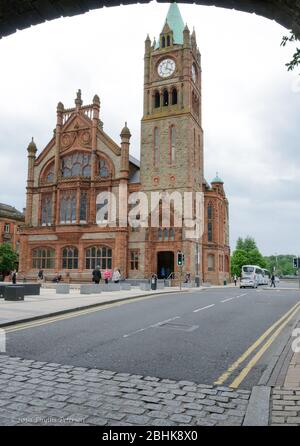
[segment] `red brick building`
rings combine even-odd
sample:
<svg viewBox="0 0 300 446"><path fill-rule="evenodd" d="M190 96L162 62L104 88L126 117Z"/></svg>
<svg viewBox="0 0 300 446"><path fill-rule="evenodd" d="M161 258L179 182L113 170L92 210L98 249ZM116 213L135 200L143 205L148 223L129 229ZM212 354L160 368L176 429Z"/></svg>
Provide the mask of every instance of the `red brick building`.
<svg viewBox="0 0 300 446"><path fill-rule="evenodd" d="M24 224L25 219L24 214L20 212L15 208L9 205L0 203L0 244L5 243L9 243L16 252L19 252L20 240L19 230L21 225Z"/></svg>
<svg viewBox="0 0 300 446"><path fill-rule="evenodd" d="M44 269L47 278L58 272L75 280L91 280L91 270L99 264L101 270L119 268L124 276L131 278L148 278L154 272L160 277L167 277L173 272L178 272L176 253L181 250L185 255L184 272L189 272L192 278L199 275L203 281L218 284L229 278L230 257L228 204L221 179L217 176L210 186L205 180L204 169L201 88L201 57L197 45L195 31L191 34L181 17L177 4L172 3L158 42L151 42L148 36L145 42L144 73L144 112L141 124L141 163L130 155L130 132L126 124L121 132L120 141L115 142L105 133L100 116L100 100L96 94L91 105L83 105L80 89L77 94L74 108L66 109L62 103L58 103L56 129L48 144L37 157L37 147L33 141L28 145L28 167L26 221L21 237L21 255L20 270L29 277L35 276L40 268ZM204 218L203 234L196 238L190 239L185 228L173 224L179 209L171 207L171 226L164 226L161 217L157 228L150 224L150 214L139 216L141 227L135 228L119 223L126 220L132 204L126 210L126 203L131 194L141 192L149 198L155 193L203 194L202 210ZM100 194L109 191L115 195L117 217L113 225L100 225L97 215L104 205L99 202ZM192 211L195 217L196 204Z"/></svg>

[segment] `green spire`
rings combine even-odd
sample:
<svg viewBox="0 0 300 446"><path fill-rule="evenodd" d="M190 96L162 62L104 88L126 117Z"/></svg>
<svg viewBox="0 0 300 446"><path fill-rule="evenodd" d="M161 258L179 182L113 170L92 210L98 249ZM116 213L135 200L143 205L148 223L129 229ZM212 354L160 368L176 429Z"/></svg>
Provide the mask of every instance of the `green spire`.
<svg viewBox="0 0 300 446"><path fill-rule="evenodd" d="M175 2L170 5L166 20L169 26L173 32L174 43L177 44L183 44L183 31L185 26L178 6L176 2Z"/></svg>
<svg viewBox="0 0 300 446"><path fill-rule="evenodd" d="M211 184L217 183L224 184L223 180L220 178L218 173L217 171L216 176L211 182Z"/></svg>
<svg viewBox="0 0 300 446"><path fill-rule="evenodd" d="M173 35L174 43L177 44L183 44L183 34L184 28L185 26L178 6L176 2L174 2L170 4L170 5L163 29L167 23L172 31L173 31ZM160 47L159 46L159 40L156 45L156 48Z"/></svg>

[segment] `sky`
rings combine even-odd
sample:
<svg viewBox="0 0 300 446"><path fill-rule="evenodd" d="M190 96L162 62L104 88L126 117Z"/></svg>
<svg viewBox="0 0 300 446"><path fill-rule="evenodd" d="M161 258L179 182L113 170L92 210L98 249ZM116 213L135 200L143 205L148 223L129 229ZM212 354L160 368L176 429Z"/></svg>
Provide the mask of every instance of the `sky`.
<svg viewBox="0 0 300 446"><path fill-rule="evenodd" d="M205 153L205 178L209 181L218 173L222 177L230 205L230 243L233 250L238 237L253 236L263 254L300 254L300 135L299 126L300 104L300 74L288 72L285 65L291 58L294 47L280 47L282 37L289 32L277 23L255 15L219 8L185 4L179 4L183 19L191 29L195 28L199 48L202 55L203 85L203 121ZM21 210L25 207L25 193L27 169L27 147L33 135L40 153L52 136L56 121L56 105L61 100L66 108L73 107L76 92L80 87L84 104L90 104L95 93L101 98L101 119L104 123L104 130L119 144L120 132L126 120L132 133L131 155L140 158L140 121L142 116L144 40L147 34L158 37L163 26L169 5L152 2L148 4L105 8L91 11L83 15L51 21L16 33L0 40L0 202L10 204Z"/></svg>

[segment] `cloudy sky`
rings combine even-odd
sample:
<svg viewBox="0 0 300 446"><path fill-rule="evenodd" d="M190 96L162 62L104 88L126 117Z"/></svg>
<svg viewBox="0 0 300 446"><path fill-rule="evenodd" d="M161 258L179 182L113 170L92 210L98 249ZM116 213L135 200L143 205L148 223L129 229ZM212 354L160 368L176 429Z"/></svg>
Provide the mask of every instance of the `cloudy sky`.
<svg viewBox="0 0 300 446"><path fill-rule="evenodd" d="M217 171L224 181L230 204L231 244L233 249L238 236L252 235L265 255L276 253L289 253L300 254L299 230L300 226L300 136L299 127L300 105L300 76L286 71L285 63L290 60L293 48L280 48L281 37L288 32L276 23L257 16L218 8L181 4L180 9L184 20L191 28L195 27L199 47L202 54L203 78L203 123L205 135L205 176L209 182ZM57 101L62 101L67 108L73 106L76 90L81 87L84 103L90 103L95 92L101 97L101 118L106 132L119 143L120 131L126 119L133 135L131 153L139 159L140 131L140 120L142 116L143 66L144 42L147 32L151 38L160 34L169 5L153 2L146 5L136 5L99 9L80 16L55 20L20 32L0 40L0 202L11 204L22 210L25 205L25 190L27 165L26 148L33 135L40 152L50 139L55 125Z"/></svg>

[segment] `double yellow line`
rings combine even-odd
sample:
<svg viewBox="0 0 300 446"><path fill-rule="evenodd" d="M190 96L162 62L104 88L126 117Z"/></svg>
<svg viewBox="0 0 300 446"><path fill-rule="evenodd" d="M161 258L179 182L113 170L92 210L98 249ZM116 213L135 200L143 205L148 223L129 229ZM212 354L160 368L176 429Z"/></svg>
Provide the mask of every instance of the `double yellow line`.
<svg viewBox="0 0 300 446"><path fill-rule="evenodd" d="M284 328L300 309L300 301L290 309L290 310L262 334L234 363L224 372L214 384L221 385L230 378L233 373L270 335L269 339L267 340L243 369L240 373L232 382L229 386L233 388L238 388L241 383L246 377L262 356L278 336ZM274 330L274 333L271 335L271 334Z"/></svg>

